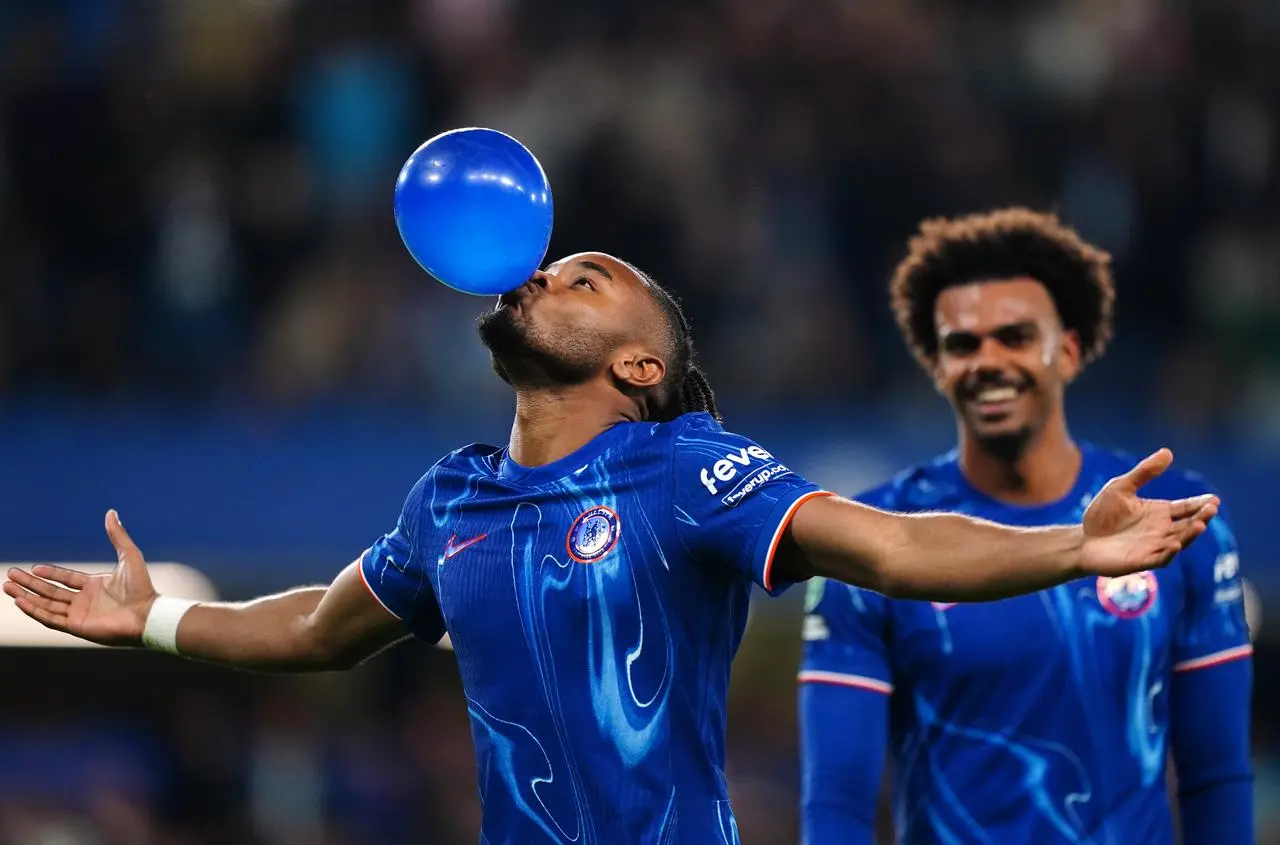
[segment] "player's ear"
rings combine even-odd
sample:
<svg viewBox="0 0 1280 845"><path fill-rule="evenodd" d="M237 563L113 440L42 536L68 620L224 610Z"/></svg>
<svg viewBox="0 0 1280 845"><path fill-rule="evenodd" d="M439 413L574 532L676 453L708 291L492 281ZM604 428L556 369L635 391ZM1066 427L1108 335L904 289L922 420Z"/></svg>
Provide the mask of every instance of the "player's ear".
<svg viewBox="0 0 1280 845"><path fill-rule="evenodd" d="M635 388L646 389L658 386L665 378L666 366L664 361L658 356L638 347L624 347L614 359L610 368L613 375L618 381Z"/></svg>
<svg viewBox="0 0 1280 845"><path fill-rule="evenodd" d="M1058 368L1060 378L1064 384L1069 384L1075 380L1081 371L1082 363L1082 355L1078 332L1071 330L1064 330L1061 334L1059 343Z"/></svg>

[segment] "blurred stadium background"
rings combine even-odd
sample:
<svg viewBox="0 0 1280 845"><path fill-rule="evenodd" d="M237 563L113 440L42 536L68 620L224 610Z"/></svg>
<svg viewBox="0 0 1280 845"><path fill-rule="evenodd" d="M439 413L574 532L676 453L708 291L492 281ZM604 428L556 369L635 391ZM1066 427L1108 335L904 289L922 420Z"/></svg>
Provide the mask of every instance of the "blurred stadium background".
<svg viewBox="0 0 1280 845"><path fill-rule="evenodd" d="M1223 491L1257 598L1256 773L1261 842L1280 842L1280 741L1276 708L1280 643L1265 611L1280 607L1280 546L1273 501L1280 460L1280 5L1268 0L881 0L552 0L0 0L0 560L107 560L101 513L116 506L152 561L179 561L203 575L186 585L235 598L328 578L390 525L410 484L440 453L469 441L505 438L510 402L472 333L480 302L429 283L397 241L389 194L400 163L424 138L457 125L493 125L524 139L545 164L557 195L556 254L597 247L637 261L684 296L727 418L816 479L850 494L951 443L950 416L901 347L884 301L886 275L919 217L1016 202L1054 209L1115 255L1120 298L1117 342L1073 391L1075 434L1136 451L1167 443ZM405 645L349 675L269 680L142 653L27 647L4 598L0 671L0 842L4 845L386 845L474 843L478 814L465 712L448 652ZM793 707L800 610L795 596L758 604L736 673L729 764L744 841L757 845L796 842L797 771Z"/></svg>

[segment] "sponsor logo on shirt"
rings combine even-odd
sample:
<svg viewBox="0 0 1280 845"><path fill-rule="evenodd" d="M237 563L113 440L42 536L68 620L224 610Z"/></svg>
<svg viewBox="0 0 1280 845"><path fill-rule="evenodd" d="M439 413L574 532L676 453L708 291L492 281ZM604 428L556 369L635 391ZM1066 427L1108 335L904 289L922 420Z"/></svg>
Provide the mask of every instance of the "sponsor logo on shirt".
<svg viewBox="0 0 1280 845"><path fill-rule="evenodd" d="M807 642L822 641L829 639L830 632L827 624L822 616L815 614L810 614L805 617L803 622L802 639Z"/></svg>
<svg viewBox="0 0 1280 845"><path fill-rule="evenodd" d="M1239 578L1239 562L1238 553L1234 551L1228 551L1220 555L1215 561L1213 569L1213 578L1216 586L1213 596L1214 603L1218 605L1229 605L1242 601L1244 597L1244 587Z"/></svg>
<svg viewBox="0 0 1280 845"><path fill-rule="evenodd" d="M809 580L805 590L804 605L804 609L805 613L811 613L817 608L821 601L826 589L827 579L821 576L815 576Z"/></svg>
<svg viewBox="0 0 1280 845"><path fill-rule="evenodd" d="M792 472L780 463L767 451L757 445L750 445L728 453L709 467L700 469L699 480L711 495L722 495L722 485L732 485L721 497L722 503L730 508L735 506L768 482ZM757 462L765 462L761 467Z"/></svg>
<svg viewBox="0 0 1280 845"><path fill-rule="evenodd" d="M1239 572L1239 561L1237 552L1226 552L1218 557L1215 562L1213 569L1213 576L1215 583L1219 583L1229 580L1234 579Z"/></svg>
<svg viewBox="0 0 1280 845"><path fill-rule="evenodd" d="M1216 589L1213 596L1214 603L1220 605L1234 604L1243 600L1244 596L1244 586L1240 583L1236 583Z"/></svg>
<svg viewBox="0 0 1280 845"><path fill-rule="evenodd" d="M792 472L787 467L779 463L775 462L761 469L752 475L746 478L728 494L722 498L722 503L729 507L734 507L753 492L774 479Z"/></svg>

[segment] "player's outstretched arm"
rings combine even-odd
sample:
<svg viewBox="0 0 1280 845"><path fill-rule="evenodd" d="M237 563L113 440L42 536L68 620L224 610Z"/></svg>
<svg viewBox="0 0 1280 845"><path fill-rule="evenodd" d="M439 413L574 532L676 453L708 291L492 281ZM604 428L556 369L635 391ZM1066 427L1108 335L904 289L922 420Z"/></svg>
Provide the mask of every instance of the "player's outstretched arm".
<svg viewBox="0 0 1280 845"><path fill-rule="evenodd" d="M196 659L246 669L277 671L315 671L348 668L408 634L403 624L380 604L362 582L358 561L346 567L329 586L298 589L245 603L191 603L157 596L142 554L126 532L114 510L106 515L106 530L117 552L118 566L108 575L91 575L51 565L38 565L30 572L11 568L3 589L24 613L46 626L102 645L132 647L146 645Z"/></svg>
<svg viewBox="0 0 1280 845"><path fill-rule="evenodd" d="M984 601L1032 592L1090 574L1117 576L1164 566L1203 531L1218 510L1218 499L1211 494L1173 501L1140 499L1137 490L1163 473L1172 464L1172 453L1162 448L1124 475L1111 480L1090 504L1080 525L1029 529L1011 528L964 516L945 514L894 514L835 497L814 498L798 507L774 563L779 578L794 581L821 574L892 596L940 601Z"/></svg>

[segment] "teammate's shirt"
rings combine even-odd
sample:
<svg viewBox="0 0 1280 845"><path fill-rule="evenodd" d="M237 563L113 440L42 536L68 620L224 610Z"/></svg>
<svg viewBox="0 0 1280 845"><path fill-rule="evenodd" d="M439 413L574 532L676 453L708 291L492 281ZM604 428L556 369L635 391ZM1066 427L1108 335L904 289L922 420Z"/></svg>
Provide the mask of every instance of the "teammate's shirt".
<svg viewBox="0 0 1280 845"><path fill-rule="evenodd" d="M1208 531L1164 569L1119 578L1087 577L1049 590L990 603L948 604L893 599L834 582L811 581L807 597L801 682L842 685L889 695L889 745L894 764L893 801L896 833L904 843L1172 843L1174 839L1165 781L1172 676L1250 655L1235 542L1225 518L1219 514ZM1085 445L1082 470L1073 491L1058 503L1041 507L1012 507L984 495L966 483L954 452L903 473L859 499L874 506L902 512L955 511L1019 527L1078 523L1093 495L1112 477L1130 470L1135 460ZM1172 470L1142 490L1148 497L1177 498L1207 492L1204 481ZM854 724L807 725L811 736L857 728Z"/></svg>
<svg viewBox="0 0 1280 845"><path fill-rule="evenodd" d="M482 842L489 845L738 843L723 770L729 669L745 627L752 581L777 594L770 572L774 549L797 506L822 492L747 438L726 432L707 414L688 414L671 423L620 423L561 461L535 468L518 466L504 449L476 444L448 455L413 487L397 525L364 555L361 572L374 595L421 638L434 642L447 631L455 651L470 715L483 811Z"/></svg>

